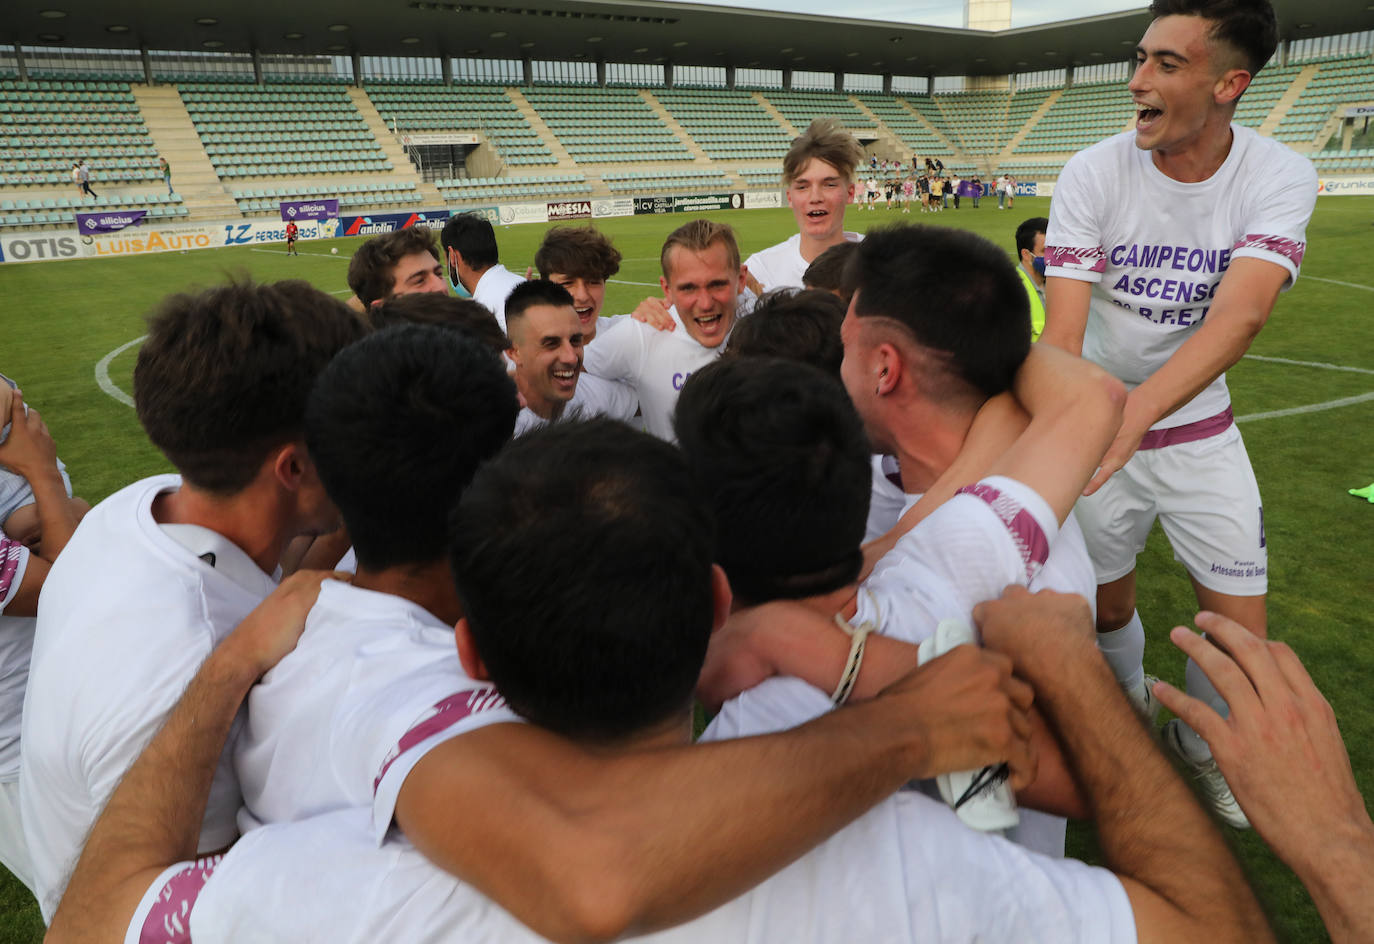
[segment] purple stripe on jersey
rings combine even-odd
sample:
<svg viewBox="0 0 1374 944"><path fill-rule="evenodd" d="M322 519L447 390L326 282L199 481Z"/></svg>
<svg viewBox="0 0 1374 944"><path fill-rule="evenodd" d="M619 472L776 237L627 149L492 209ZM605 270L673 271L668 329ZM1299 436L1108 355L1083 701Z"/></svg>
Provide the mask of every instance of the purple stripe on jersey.
<svg viewBox="0 0 1374 944"><path fill-rule="evenodd" d="M1216 415L1176 427L1146 431L1137 450L1148 450L1197 441L1217 435L1230 427L1234 421L1232 408L1228 407L1223 411Z"/></svg>
<svg viewBox="0 0 1374 944"><path fill-rule="evenodd" d="M1083 248L1071 247L1054 247L1046 246L1044 253L1046 267L1053 267L1081 269L1101 274L1105 269L1107 261L1106 252L1100 247Z"/></svg>
<svg viewBox="0 0 1374 944"><path fill-rule="evenodd" d="M1049 551L1049 542L1035 517L1013 499L994 487L981 483L976 483L958 490L957 494L967 494L983 500L1003 522L1019 552L1025 567L1028 581L1034 579L1046 562Z"/></svg>
<svg viewBox="0 0 1374 944"><path fill-rule="evenodd" d="M432 736L443 731L469 717L505 707L506 703L494 688L488 687L454 693L434 705L426 716L421 719L403 735L384 760L373 786L375 792L391 766L403 753Z"/></svg>
<svg viewBox="0 0 1374 944"><path fill-rule="evenodd" d="M216 854L187 864L185 868L169 877L159 891L157 900L151 908L140 931L139 944L187 944L191 941L190 928L190 916L197 898L209 878L223 858L223 854Z"/></svg>
<svg viewBox="0 0 1374 944"><path fill-rule="evenodd" d="M0 536L0 611L18 587L14 585L14 580L26 549L24 545L8 537Z"/></svg>
<svg viewBox="0 0 1374 944"><path fill-rule="evenodd" d="M1306 245L1304 241L1284 237L1255 234L1247 234L1233 246L1233 251L1245 248L1254 248L1285 256L1293 263L1295 267L1300 266L1305 250Z"/></svg>

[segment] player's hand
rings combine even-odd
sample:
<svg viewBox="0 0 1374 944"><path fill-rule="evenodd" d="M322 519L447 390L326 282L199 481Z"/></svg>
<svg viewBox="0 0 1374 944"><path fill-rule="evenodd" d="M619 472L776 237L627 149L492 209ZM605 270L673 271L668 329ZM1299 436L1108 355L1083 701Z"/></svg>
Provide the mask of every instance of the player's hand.
<svg viewBox="0 0 1374 944"><path fill-rule="evenodd" d="M0 463L18 474L30 479L49 471L56 471L56 446L38 410L25 408L22 392L16 389L11 392L10 409L5 419L10 425L10 432L4 443L0 445Z"/></svg>
<svg viewBox="0 0 1374 944"><path fill-rule="evenodd" d="M345 572L302 570L288 577L233 630L220 646L222 654L245 660L245 664L255 666L258 675L264 674L294 649L304 628L307 615L316 601L321 584L328 578L350 583L352 575Z"/></svg>
<svg viewBox="0 0 1374 944"><path fill-rule="evenodd" d="M1098 469L1084 489L1083 495L1090 495L1097 491L1109 478L1123 467L1136 452L1145 434L1157 419L1144 410L1139 399L1132 394L1128 394L1120 428L1102 459Z"/></svg>
<svg viewBox="0 0 1374 944"><path fill-rule="evenodd" d="M1169 638L1201 668L1230 707L1226 719L1206 704L1165 683L1157 683L1154 690L1160 701L1197 732L1208 744L1219 767L1252 825L1284 861L1300 872L1319 867L1326 843L1342 840L1353 830L1370 830L1370 819L1355 780L1333 711L1291 649L1283 643L1262 640L1237 623L1215 613L1200 612L1194 621L1208 636L1204 637L1178 626L1172 630Z"/></svg>
<svg viewBox="0 0 1374 944"><path fill-rule="evenodd" d="M674 321L668 310L669 306L666 299L650 297L643 300L634 310L631 315L634 319L648 324L658 330L674 331L676 326Z"/></svg>
<svg viewBox="0 0 1374 944"><path fill-rule="evenodd" d="M983 602L974 607L972 615L985 647L1006 654L1013 662L1019 674L1037 684L1039 679L1063 670L1063 661L1075 648L1097 655L1092 613L1087 601L1079 595L1043 590L1033 594L1020 585L1010 585L998 600Z"/></svg>
<svg viewBox="0 0 1374 944"><path fill-rule="evenodd" d="M760 297L765 293L764 289L754 275L745 270L745 287L756 296Z"/></svg>
<svg viewBox="0 0 1374 944"><path fill-rule="evenodd" d="M923 766L911 776L924 779L951 772L979 769L987 765L1007 762L1011 770L1010 785L1017 791L1036 779L1037 759L1031 742L1032 726L1028 713L1033 700L1031 687L1013 676L1011 661L1004 655L971 645L962 645L923 665L886 689L878 697L902 704L905 719L922 727L926 748Z"/></svg>
<svg viewBox="0 0 1374 944"><path fill-rule="evenodd" d="M732 614L726 624L712 635L696 689L697 697L708 712L716 713L725 702L776 674L777 670L758 643L765 629L757 611L764 608L754 607Z"/></svg>
<svg viewBox="0 0 1374 944"><path fill-rule="evenodd" d="M529 281L537 277L536 276L532 265L528 265L526 269L524 275L525 280Z"/></svg>

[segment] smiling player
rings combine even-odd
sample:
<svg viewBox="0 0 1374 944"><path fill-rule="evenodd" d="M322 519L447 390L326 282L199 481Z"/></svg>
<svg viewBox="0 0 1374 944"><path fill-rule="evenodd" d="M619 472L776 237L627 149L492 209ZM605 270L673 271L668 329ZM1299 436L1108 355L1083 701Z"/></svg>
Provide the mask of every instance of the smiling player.
<svg viewBox="0 0 1374 944"><path fill-rule="evenodd" d="M674 324L685 329L664 331L632 318L619 319L604 327L595 344L583 351L587 373L606 380L623 382L637 391L646 430L663 439L673 441L672 416L680 389L692 372L715 359L723 350L735 320L739 296L744 290L746 271L741 267L738 246L730 226L699 218L680 227L668 236L661 253L662 276L660 281Z"/></svg>
<svg viewBox="0 0 1374 944"><path fill-rule="evenodd" d="M1130 388L1123 426L1076 508L1098 577L1098 642L1140 712L1152 718L1156 710L1141 664L1145 635L1135 604L1135 561L1157 516L1192 581L1201 608L1228 616L1263 638L1266 633L1267 550L1259 490L1233 417L1224 372L1242 356L1267 320L1280 293L1297 278L1317 189L1316 173L1308 159L1232 121L1238 100L1277 47L1277 26L1269 0L1157 0L1150 8L1155 17L1137 48L1137 68L1128 86L1137 111L1136 128L1077 154L1063 169L1053 197L1046 240L1047 318L1042 340L1081 354L1114 374ZM1180 720L1166 728L1166 742L1195 769L1217 812L1233 826L1248 825L1203 741ZM1189 692L1224 712L1224 700L1191 662L1187 670Z"/></svg>
<svg viewBox="0 0 1374 944"><path fill-rule="evenodd" d="M787 188L787 199L796 219L799 232L785 241L754 253L745 262L751 288L758 294L780 288L803 288L803 272L826 249L846 241L858 241L862 235L843 231L844 212L855 193L854 168L862 160L862 150L853 136L832 119L817 119L793 143L784 159L783 181Z"/></svg>
<svg viewBox="0 0 1374 944"><path fill-rule="evenodd" d="M506 299L507 328L511 344L507 354L515 366L513 378L525 404L516 420L515 435L559 419L603 415L623 420L632 418L638 403L632 387L581 373L586 337L571 294L553 282L540 279L520 283Z"/></svg>

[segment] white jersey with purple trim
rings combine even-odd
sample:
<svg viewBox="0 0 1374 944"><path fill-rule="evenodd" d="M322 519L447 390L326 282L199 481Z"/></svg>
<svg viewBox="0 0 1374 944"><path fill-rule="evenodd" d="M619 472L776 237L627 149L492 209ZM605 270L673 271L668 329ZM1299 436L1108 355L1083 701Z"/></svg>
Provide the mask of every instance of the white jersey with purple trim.
<svg viewBox="0 0 1374 944"><path fill-rule="evenodd" d="M909 504L907 494L902 490L899 466L895 456L876 454L871 458L872 476L871 496L864 540L866 543L886 534L895 526Z"/></svg>
<svg viewBox="0 0 1374 944"><path fill-rule="evenodd" d="M1199 327L1231 260L1246 256L1282 266L1292 286L1306 248L1305 231L1315 204L1318 178L1310 161L1283 145L1234 123L1232 147L1221 167L1207 180L1196 183L1177 182L1155 167L1150 153L1135 147L1135 132L1125 132L1078 153L1063 167L1053 195L1046 244L1046 276L1094 282L1082 356L1102 366L1131 388L1149 378ZM1185 425L1221 413L1230 403L1224 373L1185 405L1155 425L1156 429Z"/></svg>
<svg viewBox="0 0 1374 944"><path fill-rule="evenodd" d="M277 585L274 577L262 572L246 554L218 533L188 525L159 525L151 512L157 496L180 487L180 476L162 475L139 481L110 496L88 513L51 569L42 592L22 721L21 807L41 911L49 921L90 828L115 786L161 724L209 652ZM234 818L241 800L226 748L215 774L200 836L201 851L222 849L238 836ZM236 721L228 740L231 745L241 725Z"/></svg>
<svg viewBox="0 0 1374 944"><path fill-rule="evenodd" d="M25 546L0 532L0 784L16 782L19 774L21 718L36 620L32 617L7 616L3 612L21 586L31 554Z"/></svg>
<svg viewBox="0 0 1374 944"><path fill-rule="evenodd" d="M380 793L393 805L399 782L424 752L440 742L491 723L518 720L488 685L465 677L458 662L452 628L407 599L326 580L297 645L249 694L247 722L232 757L245 799L238 821L244 833L268 823L291 822L345 807L372 807ZM425 747L397 766L395 756L421 746ZM393 806L386 804L380 814L389 825Z"/></svg>
<svg viewBox="0 0 1374 944"><path fill-rule="evenodd" d="M1041 571L1059 529L1055 515L1042 498L1027 486L1005 477L991 477L961 491L910 530L878 563L860 587L854 625L870 622L876 631L915 645L929 637L940 620L954 617L968 622L975 604L998 597L1009 583L1027 584ZM832 707L828 696L797 678L772 678L726 703L702 736L706 741L744 736L745 731L780 730L807 722Z"/></svg>
<svg viewBox="0 0 1374 944"><path fill-rule="evenodd" d="M632 318L617 318L611 324L600 327L593 343L584 347L584 366L587 373L604 380L624 383L636 392L645 430L661 439L674 443L673 416L679 391L692 373L715 360L724 351L728 337L715 347L705 347L688 334L674 305L668 309L675 326L673 330L660 330ZM754 296L744 291L737 300L737 319L751 310Z"/></svg>
<svg viewBox="0 0 1374 944"><path fill-rule="evenodd" d="M744 266L766 292L782 288L804 288L803 276L810 264L800 252L801 234L797 233L782 242L758 251L745 260ZM862 240L863 234L845 231L842 236L846 242L858 242Z"/></svg>
<svg viewBox="0 0 1374 944"><path fill-rule="evenodd" d="M579 377L574 395L564 408L562 419L588 419L599 415L627 422L632 420L638 409L638 399L634 388L623 382L606 380L583 372ZM513 436L519 436L548 422L528 407L523 407L517 416Z"/></svg>
<svg viewBox="0 0 1374 944"><path fill-rule="evenodd" d="M1017 481L1003 477L991 477L965 489L915 526L878 563L859 591L853 625L870 622L876 631L915 645L929 637L941 619L956 618L969 622L975 604L998 597L1011 582L1036 587L1064 536L1051 509L1037 493ZM772 678L726 703L703 735L703 740L716 740L790 728L813 719L831 708L829 695L796 678ZM1058 856L1063 855L1064 821L1028 810L1011 838L1038 852ZM1069 557L1081 557L1082 575L1072 590L1092 597L1096 585L1079 530L1073 524Z"/></svg>
<svg viewBox="0 0 1374 944"><path fill-rule="evenodd" d="M1123 887L1113 873L1072 860L1047 859L999 838L967 829L947 807L920 794L904 793L889 799L752 891L682 926L631 940L655 944L824 944L837 941L928 942L1016 941L1031 944L1130 944L1136 940L1133 914ZM340 944L474 942L533 944L544 941L479 892L440 870L397 835L378 848L368 837L363 811L347 810L299 823L267 827L242 838L201 886L195 862L172 867L148 891L125 940L137 944L144 928L162 934L169 914L188 922L194 944L313 940Z"/></svg>

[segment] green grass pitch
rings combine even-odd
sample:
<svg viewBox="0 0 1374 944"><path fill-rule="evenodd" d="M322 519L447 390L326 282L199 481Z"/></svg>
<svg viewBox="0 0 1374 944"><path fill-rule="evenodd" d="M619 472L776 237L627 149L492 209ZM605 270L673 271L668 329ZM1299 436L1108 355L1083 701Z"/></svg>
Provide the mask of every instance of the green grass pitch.
<svg viewBox="0 0 1374 944"><path fill-rule="evenodd" d="M1374 399L1334 408L1325 404L1374 392L1374 279L1368 264L1374 197L1322 197L1311 225L1302 279L1281 300L1251 354L1318 366L1246 358L1229 373L1235 408L1264 495L1270 552L1270 633L1294 646L1335 708L1352 755L1355 774L1367 796L1374 787L1374 704L1363 687L1374 674L1371 579L1362 562L1371 559L1374 507L1345 493L1374 481ZM260 280L302 278L346 298L345 270L356 239L301 243L301 256L287 258L279 244L138 257L1 265L0 371L16 379L47 420L78 493L94 503L128 482L170 468L145 438L130 407L101 391L96 367L111 351L130 345L108 363L109 380L127 393L144 318L165 293L213 284L239 272ZM1148 632L1147 669L1181 685L1184 661L1166 640L1169 627L1188 620L1195 606L1188 582L1156 528L1139 568L1140 608ZM1231 836L1284 942L1324 940L1317 913L1300 885L1252 832ZM644 294L657 291L659 246L667 231L688 217L675 215L600 220L626 258L608 290L606 312L628 311ZM1010 249L1018 221L1048 212L1048 200L1021 198L1012 211L997 212L994 201L934 216L850 207L847 226L859 230L890 223L924 222L973 230ZM0 868L0 944L39 941L42 929L36 905L19 884ZM713 216L735 225L745 254L783 239L796 230L789 210L726 211ZM526 225L498 229L503 262L518 272L530 262L545 226ZM1093 856L1091 829L1076 827L1070 833L1070 852ZM1246 420L1247 416L1310 406L1307 412Z"/></svg>

